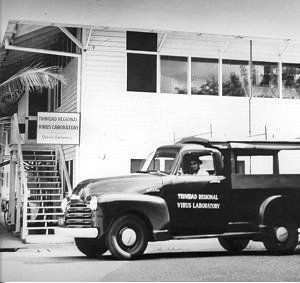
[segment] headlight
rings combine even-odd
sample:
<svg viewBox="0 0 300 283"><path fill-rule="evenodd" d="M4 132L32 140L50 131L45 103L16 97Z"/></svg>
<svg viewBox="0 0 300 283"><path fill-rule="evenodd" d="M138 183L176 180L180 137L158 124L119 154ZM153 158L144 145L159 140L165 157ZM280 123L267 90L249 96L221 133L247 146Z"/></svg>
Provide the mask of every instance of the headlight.
<svg viewBox="0 0 300 283"><path fill-rule="evenodd" d="M97 197L96 196L92 196L92 197L89 204L90 209L93 211L97 209Z"/></svg>
<svg viewBox="0 0 300 283"><path fill-rule="evenodd" d="M61 208L63 212L64 214L67 208L68 200L67 198L64 198L61 203Z"/></svg>

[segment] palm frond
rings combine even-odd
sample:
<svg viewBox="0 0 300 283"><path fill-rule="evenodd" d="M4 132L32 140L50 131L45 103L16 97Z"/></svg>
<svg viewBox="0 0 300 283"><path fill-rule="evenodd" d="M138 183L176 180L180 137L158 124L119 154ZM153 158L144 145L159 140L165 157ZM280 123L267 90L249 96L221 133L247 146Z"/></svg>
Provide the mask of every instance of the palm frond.
<svg viewBox="0 0 300 283"><path fill-rule="evenodd" d="M66 81L64 77L61 73L60 68L56 66L46 67L40 66L39 64L34 66L29 66L22 69L5 81L0 84L0 94L6 92L12 93L16 91L27 89L36 89L49 88L53 88L60 82L66 85Z"/></svg>

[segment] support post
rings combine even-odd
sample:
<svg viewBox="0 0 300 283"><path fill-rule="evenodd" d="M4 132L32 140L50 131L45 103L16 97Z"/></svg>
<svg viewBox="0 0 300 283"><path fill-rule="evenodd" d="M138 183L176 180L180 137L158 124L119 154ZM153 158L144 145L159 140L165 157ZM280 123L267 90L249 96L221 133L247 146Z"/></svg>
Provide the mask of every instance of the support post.
<svg viewBox="0 0 300 283"><path fill-rule="evenodd" d="M22 197L22 186L21 169L21 165L19 160L18 164L18 168L17 173L18 171L17 183L17 187L16 196L17 200L16 207L16 220L15 233L19 233L21 229L21 214L22 204L22 200L21 195Z"/></svg>
<svg viewBox="0 0 300 283"><path fill-rule="evenodd" d="M9 201L9 212L10 224L15 225L15 210L16 204L15 200L16 196L15 194L16 190L16 173L17 155L17 151L14 149L11 150L10 161L10 182Z"/></svg>
<svg viewBox="0 0 300 283"><path fill-rule="evenodd" d="M249 65L250 69L249 73L250 73L249 92L249 123L249 136L253 135L252 134L252 129L251 131L252 125L251 123L252 117L251 100L252 98L252 40L250 40L250 63Z"/></svg>

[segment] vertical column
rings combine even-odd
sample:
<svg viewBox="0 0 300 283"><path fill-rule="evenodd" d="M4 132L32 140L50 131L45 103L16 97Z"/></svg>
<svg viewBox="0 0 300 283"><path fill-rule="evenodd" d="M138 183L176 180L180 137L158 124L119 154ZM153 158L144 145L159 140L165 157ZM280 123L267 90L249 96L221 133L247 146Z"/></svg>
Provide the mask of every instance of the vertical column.
<svg viewBox="0 0 300 283"><path fill-rule="evenodd" d="M187 78L187 94L190 95L191 93L191 82L192 80L191 75L192 77L191 70L191 58L189 55L188 60L187 64L188 62Z"/></svg>
<svg viewBox="0 0 300 283"><path fill-rule="evenodd" d="M15 210L16 204L15 200L16 182L16 172L17 156L17 152L14 148L12 151L11 149L10 160L10 183L9 202L9 211L10 221L13 226L15 223Z"/></svg>
<svg viewBox="0 0 300 283"><path fill-rule="evenodd" d="M222 58L221 55L218 61L218 95L221 96L222 96L222 73L223 75L222 70Z"/></svg>
<svg viewBox="0 0 300 283"><path fill-rule="evenodd" d="M249 120L249 137L251 137L252 133L252 104L251 106L252 93L253 89L252 91L252 40L250 40L250 53L249 68L250 68L249 72L250 76L249 87ZM250 160L250 166L251 164L251 158Z"/></svg>
<svg viewBox="0 0 300 283"><path fill-rule="evenodd" d="M19 160L17 168L17 176L16 197L17 201L16 206L16 221L15 219L16 224L15 228L15 232L20 232L21 224L21 217L22 199L22 187L21 170L21 165Z"/></svg>
<svg viewBox="0 0 300 283"><path fill-rule="evenodd" d="M157 73L157 86L156 93L159 94L161 93L161 75L160 77L161 70L160 57L160 53L158 52L156 56L157 56L157 69L156 67Z"/></svg>
<svg viewBox="0 0 300 283"><path fill-rule="evenodd" d="M280 55L278 66L279 71L278 74L278 80L279 94L279 98L283 98L283 91L282 76L282 60Z"/></svg>

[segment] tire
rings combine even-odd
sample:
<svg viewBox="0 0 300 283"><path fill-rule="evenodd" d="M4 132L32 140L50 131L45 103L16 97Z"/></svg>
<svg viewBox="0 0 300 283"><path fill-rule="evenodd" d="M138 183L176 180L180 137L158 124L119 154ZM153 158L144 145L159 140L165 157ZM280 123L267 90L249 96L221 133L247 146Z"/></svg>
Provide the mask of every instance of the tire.
<svg viewBox="0 0 300 283"><path fill-rule="evenodd" d="M298 243L298 235L297 226L294 221L290 221L286 219L280 219L269 224L268 229L263 236L263 243L269 254L278 255L288 255L293 254Z"/></svg>
<svg viewBox="0 0 300 283"><path fill-rule="evenodd" d="M247 246L250 240L245 238L229 237L219 237L218 239L221 246L226 250L232 253L238 253L245 249Z"/></svg>
<svg viewBox="0 0 300 283"><path fill-rule="evenodd" d="M132 259L136 258L142 254L146 248L148 243L148 229L144 222L140 218L133 215L126 215L116 219L112 224L108 232L107 237L107 244L108 248L112 255L118 259L125 260Z"/></svg>
<svg viewBox="0 0 300 283"><path fill-rule="evenodd" d="M101 239L89 238L75 238L75 243L78 249L84 254L88 257L93 258L99 257L103 254L108 250L105 242L105 238L103 237L99 238Z"/></svg>

